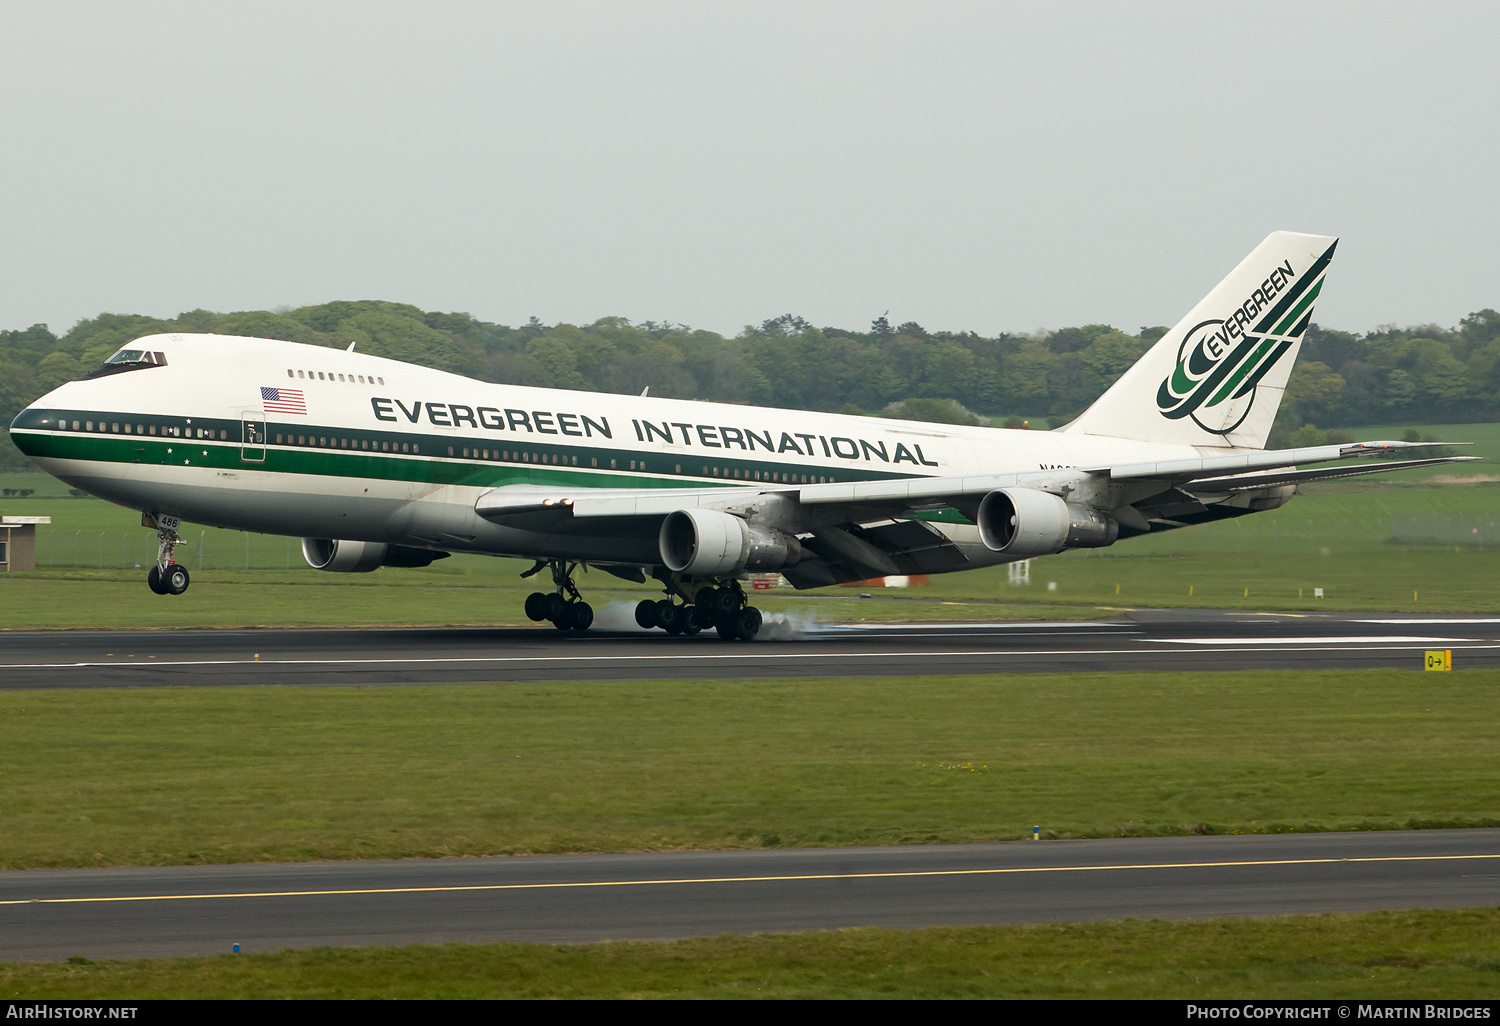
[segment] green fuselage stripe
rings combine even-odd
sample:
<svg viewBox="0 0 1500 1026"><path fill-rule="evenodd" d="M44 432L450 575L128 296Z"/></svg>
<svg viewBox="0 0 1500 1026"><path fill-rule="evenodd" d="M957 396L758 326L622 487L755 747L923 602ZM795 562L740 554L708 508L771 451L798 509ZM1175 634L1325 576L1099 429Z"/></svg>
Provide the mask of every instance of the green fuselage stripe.
<svg viewBox="0 0 1500 1026"><path fill-rule="evenodd" d="M893 479L914 476L907 472L858 467L831 468L778 459L754 460L700 452L679 454L637 449L589 447L424 434L354 430L305 423L265 422L266 445L242 442L242 421L210 418L168 418L89 411L26 411L13 426L13 435L25 452L41 457L162 466L184 466L414 482L484 488L518 484L554 485L569 483L587 487L656 487L762 485ZM95 430L57 430L57 420L95 425ZM415 453L377 451L381 445L416 447ZM138 427L156 428L156 435L137 433ZM128 419L133 433L122 433ZM465 447L476 456L462 457Z"/></svg>

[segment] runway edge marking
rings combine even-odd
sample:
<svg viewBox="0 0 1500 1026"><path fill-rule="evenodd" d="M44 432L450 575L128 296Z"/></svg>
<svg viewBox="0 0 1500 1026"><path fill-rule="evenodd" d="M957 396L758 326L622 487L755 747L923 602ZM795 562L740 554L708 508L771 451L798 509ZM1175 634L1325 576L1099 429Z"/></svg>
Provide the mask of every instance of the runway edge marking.
<svg viewBox="0 0 1500 1026"><path fill-rule="evenodd" d="M123 668L158 669L165 667L261 666L415 665L473 663L586 662L631 662L681 660L715 661L734 660L828 659L887 659L896 657L1106 655L1176 654L1196 656L1261 650L1253 641L1238 646L1188 651L1180 648L1073 649L1057 650L1025 649L871 652L747 652L731 654L661 653L630 655L589 655L438 657L403 658L186 660L137 662L0 663L0 670L39 669ZM1352 651L1348 644L1320 649L1322 639L1310 638L1305 641L1305 651ZM1500 648L1500 643L1469 643L1479 639L1450 639L1470 650ZM1411 651L1414 643L1397 645L1369 645L1362 651ZM1142 644L1171 644L1167 640L1141 639Z"/></svg>
<svg viewBox="0 0 1500 1026"><path fill-rule="evenodd" d="M1393 856L1104 865L1049 867L1019 867L974 869L778 875L602 881L568 881L504 884L491 884L216 893L12 899L0 900L0 906L36 904L65 904L359 895L384 894L455 893L467 892L745 883L943 877L1135 870L1350 864L1358 863L1429 862L1500 859L1500 853L1427 856Z"/></svg>

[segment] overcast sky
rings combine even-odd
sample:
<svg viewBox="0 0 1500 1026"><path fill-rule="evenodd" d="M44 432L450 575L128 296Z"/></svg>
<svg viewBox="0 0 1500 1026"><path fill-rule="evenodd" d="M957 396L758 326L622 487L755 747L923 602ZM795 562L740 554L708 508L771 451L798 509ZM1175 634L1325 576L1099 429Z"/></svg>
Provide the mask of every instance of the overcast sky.
<svg viewBox="0 0 1500 1026"><path fill-rule="evenodd" d="M1497 211L1500 4L1487 3L823 3L593 2L495 3L0 3L0 329L45 322L59 332L104 310L170 316L198 306L225 312L374 297L501 321L669 320L726 333L787 311L820 323L861 329L888 308L892 321L988 334L1103 321L1128 329L1175 321L1267 233L1281 228L1343 237L1317 320L1349 330L1431 321L1448 326L1475 309L1500 306L1500 216Z"/></svg>

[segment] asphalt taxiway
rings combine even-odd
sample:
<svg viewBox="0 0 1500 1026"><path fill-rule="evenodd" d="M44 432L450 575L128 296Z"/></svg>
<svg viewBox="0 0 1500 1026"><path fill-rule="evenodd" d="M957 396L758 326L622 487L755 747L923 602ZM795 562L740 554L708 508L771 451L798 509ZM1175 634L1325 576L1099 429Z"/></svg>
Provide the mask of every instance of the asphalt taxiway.
<svg viewBox="0 0 1500 1026"><path fill-rule="evenodd" d="M1500 830L1452 830L1013 842L969 845L777 850L0 872L0 961L157 957L296 947L511 941L565 943L873 926L896 928L1105 920L1129 917L1200 918L1416 908L1455 908L1500 905Z"/></svg>
<svg viewBox="0 0 1500 1026"><path fill-rule="evenodd" d="M327 686L657 679L764 678L1016 672L1378 668L1422 669L1426 650L1451 650L1454 670L1500 667L1500 617L1349 613L1299 614L1188 610L1140 610L1089 621L867 624L828 624L775 618L753 643L725 642L711 634L673 638L659 631L593 630L582 634L535 628L307 629L6 632L0 635L0 689L278 685Z"/></svg>

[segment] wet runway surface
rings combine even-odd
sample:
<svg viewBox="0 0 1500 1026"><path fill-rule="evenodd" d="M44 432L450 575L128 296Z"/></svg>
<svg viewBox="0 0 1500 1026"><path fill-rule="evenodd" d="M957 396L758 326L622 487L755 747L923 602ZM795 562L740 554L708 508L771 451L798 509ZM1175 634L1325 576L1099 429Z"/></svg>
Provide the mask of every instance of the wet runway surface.
<svg viewBox="0 0 1500 1026"><path fill-rule="evenodd" d="M786 620L769 623L761 638L752 643L724 642L712 634L673 638L662 633L594 630L581 634L546 628L282 629L243 630L6 632L0 635L0 689L277 685L327 686L652 679L761 678L1020 672L1269 669L1422 668L1425 650L1452 650L1454 670L1500 666L1500 618L1366 613L1293 614L1234 611L1140 610L1092 621L824 625Z"/></svg>
<svg viewBox="0 0 1500 1026"><path fill-rule="evenodd" d="M247 952L294 947L509 941L566 943L874 926L898 928L1104 920L1128 917L1201 918L1388 909L1477 907L1500 905L1500 829L1016 842L962 845L69 870L0 872L0 961L147 957L228 952L236 942Z"/></svg>

